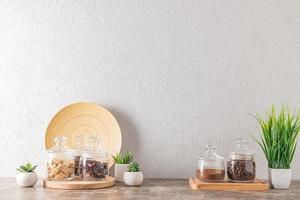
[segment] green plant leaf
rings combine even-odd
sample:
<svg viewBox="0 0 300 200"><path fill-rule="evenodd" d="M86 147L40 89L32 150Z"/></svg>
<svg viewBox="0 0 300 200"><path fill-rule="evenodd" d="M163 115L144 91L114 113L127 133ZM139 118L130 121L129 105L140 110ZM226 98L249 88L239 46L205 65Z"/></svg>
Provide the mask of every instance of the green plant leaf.
<svg viewBox="0 0 300 200"><path fill-rule="evenodd" d="M128 171L131 172L139 172L140 171L140 167L138 163L136 162L133 162L129 163L128 167Z"/></svg>
<svg viewBox="0 0 300 200"><path fill-rule="evenodd" d="M25 171L27 171L27 170L26 166L20 166L20 170L21 169Z"/></svg>
<svg viewBox="0 0 300 200"><path fill-rule="evenodd" d="M28 172L32 172L36 169L37 165L33 166L32 164L28 162L28 163L25 164L20 166L17 170L16 168L17 171L25 173Z"/></svg>
<svg viewBox="0 0 300 200"><path fill-rule="evenodd" d="M32 164L28 162L26 165L26 168L29 169L32 167Z"/></svg>
<svg viewBox="0 0 300 200"><path fill-rule="evenodd" d="M134 157L132 153L133 152L131 152L127 150L124 154L118 153L114 156L113 157L115 163L120 164L128 164L132 162Z"/></svg>
<svg viewBox="0 0 300 200"><path fill-rule="evenodd" d="M37 165L33 166L29 169L27 170L30 172L32 172L36 169Z"/></svg>
<svg viewBox="0 0 300 200"><path fill-rule="evenodd" d="M20 172L24 173L27 172L23 170L18 168L16 170Z"/></svg>
<svg viewBox="0 0 300 200"><path fill-rule="evenodd" d="M120 164L121 164L122 160L121 154L119 153L117 153L114 157L113 155L114 162Z"/></svg>

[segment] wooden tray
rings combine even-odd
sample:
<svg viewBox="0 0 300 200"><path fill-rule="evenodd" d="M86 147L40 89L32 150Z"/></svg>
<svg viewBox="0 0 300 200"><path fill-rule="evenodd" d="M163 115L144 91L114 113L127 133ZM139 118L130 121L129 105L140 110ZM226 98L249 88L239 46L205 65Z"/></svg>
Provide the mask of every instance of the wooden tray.
<svg viewBox="0 0 300 200"><path fill-rule="evenodd" d="M96 189L110 187L115 185L115 178L113 177L108 176L105 181L54 181L44 180L44 187L57 189L76 190L77 190Z"/></svg>
<svg viewBox="0 0 300 200"><path fill-rule="evenodd" d="M75 103L68 106L59 111L53 118L49 124L46 133L45 138L46 150L54 146L54 138L57 136L64 136L68 138L67 145L70 148L76 148L76 140L77 136L82 135L84 138L84 143L85 147L88 143L89 136L100 136L102 147L109 153L109 167L113 166L113 161L112 156L119 152L121 148L122 139L120 127L119 127L118 123L114 117L108 110L101 106L96 104L83 102L81 103Z"/></svg>
<svg viewBox="0 0 300 200"><path fill-rule="evenodd" d="M226 190L245 191L268 191L269 189L269 185L268 183L261 180L257 179L252 183L237 183L227 182L213 183L203 182L195 178L190 178L189 181L190 187L194 190Z"/></svg>

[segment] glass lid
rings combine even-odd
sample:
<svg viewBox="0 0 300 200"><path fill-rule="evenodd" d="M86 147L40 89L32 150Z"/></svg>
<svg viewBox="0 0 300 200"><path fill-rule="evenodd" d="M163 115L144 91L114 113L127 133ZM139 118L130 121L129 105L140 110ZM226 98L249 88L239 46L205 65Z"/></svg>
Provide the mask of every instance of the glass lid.
<svg viewBox="0 0 300 200"><path fill-rule="evenodd" d="M91 136L89 139L89 143L87 149L88 150L83 151L83 156L86 158L92 158L96 157L107 158L108 156L107 152L102 148L100 137L96 136Z"/></svg>
<svg viewBox="0 0 300 200"><path fill-rule="evenodd" d="M248 144L247 140L246 140L242 138L238 138L236 141L236 143L235 150L230 154L230 158L236 160L253 160L254 156L254 152L252 151L248 148Z"/></svg>
<svg viewBox="0 0 300 200"><path fill-rule="evenodd" d="M80 134L81 135L76 136L75 141L75 149L79 150L83 150L84 148L84 136Z"/></svg>
<svg viewBox="0 0 300 200"><path fill-rule="evenodd" d="M215 146L211 144L207 144L205 147L205 152L206 153L202 154L202 156L198 159L202 161L219 162L223 162L224 158L216 154L215 151L216 147Z"/></svg>
<svg viewBox="0 0 300 200"><path fill-rule="evenodd" d="M54 138L55 146L54 146L48 150L49 153L53 153L62 152L68 151L68 149L66 145L67 139L66 137L62 136L58 136Z"/></svg>
<svg viewBox="0 0 300 200"><path fill-rule="evenodd" d="M74 156L80 156L82 151L84 151L85 147L84 149L84 136L80 134L81 135L76 136L75 139L75 147L76 148L72 149Z"/></svg>
<svg viewBox="0 0 300 200"><path fill-rule="evenodd" d="M68 158L72 157L72 151L66 146L67 138L63 136L58 136L54 138L55 146L54 146L48 150L48 157L52 159L70 159Z"/></svg>

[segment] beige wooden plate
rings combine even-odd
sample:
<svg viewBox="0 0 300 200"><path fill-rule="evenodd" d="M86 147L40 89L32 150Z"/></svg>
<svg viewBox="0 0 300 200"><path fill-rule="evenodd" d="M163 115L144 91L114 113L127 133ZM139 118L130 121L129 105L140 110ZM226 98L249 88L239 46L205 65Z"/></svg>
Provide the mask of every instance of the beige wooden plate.
<svg viewBox="0 0 300 200"><path fill-rule="evenodd" d="M116 120L113 116L108 110L101 106L91 103L76 103L68 106L64 108L55 115L48 126L45 138L46 150L54 146L54 137L61 135L66 136L68 139L67 145L71 148L75 148L75 140L78 135L83 135L85 146L88 142L88 138L91 136L100 136L102 143L103 148L108 152L110 161L108 166L111 167L113 163L112 160L112 156L119 152L121 148L121 140L122 142L121 132L120 128Z"/></svg>

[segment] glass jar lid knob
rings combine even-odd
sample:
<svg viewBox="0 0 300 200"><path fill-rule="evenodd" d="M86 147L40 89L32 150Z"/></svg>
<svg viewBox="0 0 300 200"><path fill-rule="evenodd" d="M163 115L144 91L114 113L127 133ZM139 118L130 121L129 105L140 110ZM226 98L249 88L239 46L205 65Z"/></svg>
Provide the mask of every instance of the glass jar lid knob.
<svg viewBox="0 0 300 200"><path fill-rule="evenodd" d="M246 140L242 138L238 138L236 141L235 151L231 152L230 157L231 159L240 160L253 160L254 156L254 152L252 151L248 148L248 144L247 140Z"/></svg>
<svg viewBox="0 0 300 200"><path fill-rule="evenodd" d="M205 147L206 152L202 155L200 159L205 160L221 161L223 161L223 157L220 156L215 153L215 151L216 147L213 145L209 143L209 145L208 143Z"/></svg>

